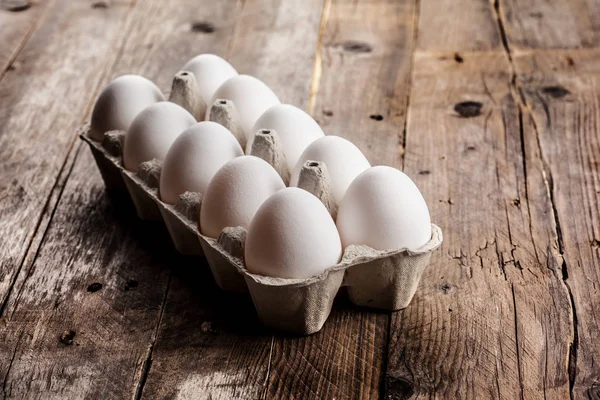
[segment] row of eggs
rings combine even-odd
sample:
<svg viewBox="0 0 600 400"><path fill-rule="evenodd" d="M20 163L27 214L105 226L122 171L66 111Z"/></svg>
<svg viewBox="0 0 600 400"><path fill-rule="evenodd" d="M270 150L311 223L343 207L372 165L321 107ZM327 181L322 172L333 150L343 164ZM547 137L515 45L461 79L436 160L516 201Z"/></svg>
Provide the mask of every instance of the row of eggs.
<svg viewBox="0 0 600 400"><path fill-rule="evenodd" d="M247 269L252 273L283 278L309 278L340 262L345 247L352 245L366 245L377 250L416 249L427 243L432 235L428 208L419 190L408 176L396 169L385 166L372 167L360 150L348 140L335 136L326 136L315 120L299 108L281 103L268 86L254 77L239 74L228 62L215 55L204 54L191 59L181 70L194 74L196 84L194 89L207 106L206 119L214 102L221 99L231 100L237 109L246 144L244 149L236 137L225 126L209 121L198 122L185 108L167 100L155 84L141 76L125 75L116 79L103 89L93 109L91 121L91 138L102 142L105 132L119 129L126 132L123 150L123 164L125 169L136 172L141 163L155 159L163 161L158 194L163 202L173 205L184 192L197 192L203 194L198 223L202 235L216 238L225 227L242 226L248 230L245 246L245 261ZM320 200L308 192L297 187L302 166L309 160L323 162L328 170L333 198L339 207L335 220ZM290 178L289 188L271 164L250 154L255 133L265 129L277 131Z"/></svg>

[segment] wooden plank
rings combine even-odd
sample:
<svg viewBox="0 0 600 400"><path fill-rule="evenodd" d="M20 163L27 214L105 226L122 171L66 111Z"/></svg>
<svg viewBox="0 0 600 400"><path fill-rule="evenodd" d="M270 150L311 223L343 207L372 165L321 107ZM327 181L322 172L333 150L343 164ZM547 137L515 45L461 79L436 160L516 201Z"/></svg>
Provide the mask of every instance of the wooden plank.
<svg viewBox="0 0 600 400"><path fill-rule="evenodd" d="M42 17L47 6L48 2L31 4L28 0L0 0L0 30L2 33L2 41L0 44L0 81L8 72L16 70L20 65L13 63L19 52L25 45Z"/></svg>
<svg viewBox="0 0 600 400"><path fill-rule="evenodd" d="M510 49L515 52L527 49L569 49L598 47L600 43L600 26L598 22L600 15L599 3L594 0L555 0L551 1L535 0L524 2L512 0L496 0L503 18L503 22L510 42Z"/></svg>
<svg viewBox="0 0 600 400"><path fill-rule="evenodd" d="M57 195L61 200L56 209L48 205L45 216L53 221L49 229L40 229L35 241L42 241L41 246L32 246L6 306L0 328L0 367L5 397L69 398L73 397L118 398L139 396L147 374L152 347L173 268L177 265L185 269L195 267L194 261L175 255L165 230L137 221L131 208L122 210L123 204L114 207L106 197L98 171L88 150L79 144L78 156L66 159L68 183ZM64 37L55 35L52 44L44 43L57 54L101 55L112 28L118 35L113 51L115 58L107 57L96 68L71 70L61 66L72 80L82 86L87 79L88 89L73 84L67 92L57 91L72 109L63 111L80 122L85 114L85 108L76 109L77 99L90 103L99 82L106 83L108 78L124 72L142 73L157 81L162 88L169 89L171 76L191 55L205 51L224 53L233 26L227 21L237 7L236 1L214 3L204 7L195 7L195 1L176 2L138 1L126 27L106 19L124 15L131 7L126 3L110 3L106 9L90 10L88 4L65 2L57 11L51 26L69 26ZM216 28L210 33L199 31L194 24L210 20ZM100 28L90 13L102 12ZM56 118L60 110L50 109L47 118ZM49 103L56 98L50 93L42 92ZM57 125L38 134L64 129ZM23 102L37 98L29 93ZM82 78L74 75L82 70L86 73ZM90 37L96 38L98 43L89 43ZM80 37L88 38L82 45Z"/></svg>
<svg viewBox="0 0 600 400"><path fill-rule="evenodd" d="M406 141L405 172L416 181L431 208L432 220L442 227L445 239L441 250L434 255L412 304L405 310L393 315L390 330L390 346L385 394L388 398L423 397L477 398L568 398L569 386L567 364L572 327L572 315L568 292L561 278L561 262L551 204L544 180L543 162L538 151L535 136L529 134L530 114L519 105L513 94L511 64L501 44L500 30L490 30L496 19L493 11L471 1L455 2L445 17L452 27L440 28L432 14L444 7L440 0L421 9L418 51L415 56ZM441 42L454 43L447 54L437 45ZM473 26L482 27L476 31L490 36L471 36Z"/></svg>
<svg viewBox="0 0 600 400"><path fill-rule="evenodd" d="M362 149L373 163L400 164L408 79L410 72L410 58L413 41L415 7L413 2L377 1L363 1L355 2L334 0L331 5L325 4L323 34L318 52L317 74L311 107L313 114L321 123L327 134L339 135L350 139ZM337 299L329 319L321 332L306 338L277 337L274 344L268 391L268 398L375 398L379 396L385 364L385 356L387 340L388 313L359 309L349 303L343 295Z"/></svg>
<svg viewBox="0 0 600 400"><path fill-rule="evenodd" d="M543 167L545 184L553 205L552 214L558 229L563 278L568 290L573 310L573 330L569 338L571 344L567 366L572 398L597 398L600 392L600 373L597 366L600 358L600 346L596 339L600 317L594 306L600 299L597 284L600 273L600 211L599 207L600 189L600 137L595 126L598 113L598 82L600 78L600 53L598 49L600 33L597 22L600 10L597 2L580 0L574 1L555 1L552 5L534 1L531 10L512 0L501 2L500 13L501 21L505 28L507 45L512 53L517 79L515 80L525 108L530 112L532 120L528 127L528 134L535 138Z"/></svg>
<svg viewBox="0 0 600 400"><path fill-rule="evenodd" d="M600 314L594 305L600 304L598 284L600 280L600 138L596 127L597 123L600 93L600 52L593 50L588 53L572 52L542 52L516 58L515 63L519 76L519 85L524 97L526 107L530 110L533 120L528 127L530 136L538 138L538 150L543 161L546 183L554 204L553 214L559 227L560 250L564 258L563 277L569 289L575 312L574 319L575 329L569 338L571 345L568 364L572 398L596 398L600 393L600 372L598 368L600 357L600 345L597 339L597 333L600 328ZM564 62L567 58L572 60L573 64Z"/></svg>
<svg viewBox="0 0 600 400"><path fill-rule="evenodd" d="M75 132L103 73L107 57L112 57L119 31L129 8L126 2L122 6L104 10L93 10L87 1L68 2L59 0L51 6L43 23L36 30L15 61L20 66L0 83L0 219L2 223L0 233L4 239L0 242L1 265L0 272L0 310L3 308L16 276L24 261L24 255L34 244L34 234L48 224L42 212L56 200L51 195L54 189L60 186L59 172L64 170L64 163L75 139Z"/></svg>
<svg viewBox="0 0 600 400"><path fill-rule="evenodd" d="M221 292L215 285L208 271L208 266L203 261L191 271L174 271L152 358L152 365L142 394L147 398L196 398L229 399L262 398L265 394L265 386L280 366L271 364L271 354L276 347L272 333L261 329L250 297ZM234 37L229 48L229 59L240 73L250 73L265 81L283 101L305 108L307 104L320 21L322 2L318 0L305 1L300 5L294 1L253 1L245 1L236 25ZM307 355L298 351L288 356L299 361ZM298 373L295 378L291 376L287 379L306 379L305 373ZM310 356L308 362L320 359L321 354Z"/></svg>

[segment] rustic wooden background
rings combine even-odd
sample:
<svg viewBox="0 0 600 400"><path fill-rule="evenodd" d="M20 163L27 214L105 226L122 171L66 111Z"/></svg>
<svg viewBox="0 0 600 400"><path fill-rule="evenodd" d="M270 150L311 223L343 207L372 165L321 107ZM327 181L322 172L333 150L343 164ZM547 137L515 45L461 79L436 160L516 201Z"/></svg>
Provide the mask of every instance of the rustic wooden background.
<svg viewBox="0 0 600 400"><path fill-rule="evenodd" d="M347 398L600 399L600 133L600 3L596 0L219 0L29 0L0 0L0 394L5 398L150 398L295 398L343 399ZM76 135L101 87L121 73L142 73L168 92L171 77L188 58L208 51L225 57L241 72L253 74L268 83L283 101L308 109L328 133L347 137L362 148L372 163L401 167L417 182L430 206L433 221L444 229L445 242L435 255L409 308L392 314L354 308L341 296L322 332L309 337L284 336L260 329L249 298L219 292L202 260L177 256L163 227L141 222L107 196L92 156Z"/></svg>

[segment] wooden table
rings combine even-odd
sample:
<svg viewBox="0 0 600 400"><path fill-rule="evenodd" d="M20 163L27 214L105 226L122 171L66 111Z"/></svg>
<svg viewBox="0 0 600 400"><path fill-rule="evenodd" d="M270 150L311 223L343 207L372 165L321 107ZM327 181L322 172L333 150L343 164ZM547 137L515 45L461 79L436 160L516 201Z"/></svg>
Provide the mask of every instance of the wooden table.
<svg viewBox="0 0 600 400"><path fill-rule="evenodd" d="M226 0L216 1L172 0L0 0L0 393L5 398L148 398L241 398L346 398L555 399L600 397L600 21L600 5L594 0L357 0ZM342 294L322 332L308 337L283 336L260 328L249 297L219 292L203 260L177 256L163 227L138 221L128 207L108 197L90 152L76 136L102 86L118 75L138 72L169 91L171 77L188 58L206 51L226 57L240 72L252 74L267 82L283 101L307 109L328 133L348 138L361 147L372 163L400 167L415 180L428 202L433 221L444 229L445 243L435 254L410 307L391 314L352 307Z"/></svg>

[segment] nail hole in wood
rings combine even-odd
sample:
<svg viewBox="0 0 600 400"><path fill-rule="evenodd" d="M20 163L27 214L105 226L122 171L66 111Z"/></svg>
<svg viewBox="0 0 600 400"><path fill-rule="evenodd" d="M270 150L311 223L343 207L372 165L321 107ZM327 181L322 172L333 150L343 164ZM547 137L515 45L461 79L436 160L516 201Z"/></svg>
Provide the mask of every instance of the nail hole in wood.
<svg viewBox="0 0 600 400"><path fill-rule="evenodd" d="M107 9L108 7L108 3L104 1L97 1L99 2L94 2L91 7L94 9Z"/></svg>
<svg viewBox="0 0 600 400"><path fill-rule="evenodd" d="M403 399L407 399L412 397L415 391L413 383L407 379L403 377L396 377L389 375L386 378L385 384L387 393L394 393L395 397L393 398Z"/></svg>
<svg viewBox="0 0 600 400"><path fill-rule="evenodd" d="M102 287L102 285L103 284L95 282L97 283L93 283L88 286L87 289L88 292L93 293L99 291Z"/></svg>
<svg viewBox="0 0 600 400"><path fill-rule="evenodd" d="M368 44L363 42L351 41L349 41L342 44L343 51L344 50L349 52L362 53L368 53L372 51L372 47Z"/></svg>
<svg viewBox="0 0 600 400"><path fill-rule="evenodd" d="M379 121L383 120L383 116L379 114L372 114L374 115L370 115L370 119L377 120L375 121Z"/></svg>
<svg viewBox="0 0 600 400"><path fill-rule="evenodd" d="M323 113L324 115L329 117L333 116L333 112L330 110L324 110Z"/></svg>
<svg viewBox="0 0 600 400"><path fill-rule="evenodd" d="M269 135L271 134L271 130L267 129L263 129L259 130L260 133L264 135Z"/></svg>
<svg viewBox="0 0 600 400"><path fill-rule="evenodd" d="M472 145L468 146L467 145L467 149L468 151L472 151L476 150L476 147Z"/></svg>
<svg viewBox="0 0 600 400"><path fill-rule="evenodd" d="M565 59L565 63L566 62L568 66L574 66L575 64L574 60L573 59L573 58L567 56Z"/></svg>
<svg viewBox="0 0 600 400"><path fill-rule="evenodd" d="M227 104L227 100L220 100L219 99L218 104L222 105L226 105Z"/></svg>
<svg viewBox="0 0 600 400"><path fill-rule="evenodd" d="M470 118L478 116L481 114L482 103L473 101L465 101L459 103L454 106L454 110L457 112L460 117L465 118Z"/></svg>
<svg viewBox="0 0 600 400"><path fill-rule="evenodd" d="M518 199L514 199L513 201L513 205L517 207L520 207L520 199L516 198Z"/></svg>
<svg viewBox="0 0 600 400"><path fill-rule="evenodd" d="M454 56L454 60L458 63L463 63L464 61L463 57L458 53L455 53Z"/></svg>
<svg viewBox="0 0 600 400"><path fill-rule="evenodd" d="M126 283L125 288L126 292L127 291L138 287L138 282L134 280L130 280Z"/></svg>
<svg viewBox="0 0 600 400"><path fill-rule="evenodd" d="M430 173L430 171L428 170L421 170L423 171L419 171L418 174L421 175L429 175Z"/></svg>
<svg viewBox="0 0 600 400"><path fill-rule="evenodd" d="M565 96L570 93L570 91L563 87L559 85L555 85L557 86L549 86L545 87L542 89L543 93L544 93L554 98L561 98Z"/></svg>
<svg viewBox="0 0 600 400"><path fill-rule="evenodd" d="M202 21L200 22L196 22L192 23L191 28L192 32L205 33L212 33L216 30L213 24L209 22Z"/></svg>
<svg viewBox="0 0 600 400"><path fill-rule="evenodd" d="M13 12L19 12L24 11L30 8L32 6L31 5L28 1L24 0L7 0L9 1L1 2L1 4L0 4L2 8L8 11Z"/></svg>
<svg viewBox="0 0 600 400"><path fill-rule="evenodd" d="M318 167L319 165L319 163L314 161L310 161L309 163L308 161L308 166L311 167Z"/></svg>
<svg viewBox="0 0 600 400"><path fill-rule="evenodd" d="M447 283L445 283L440 286L440 290L444 293L442 294L448 294L454 291L454 287L451 285Z"/></svg>
<svg viewBox="0 0 600 400"><path fill-rule="evenodd" d="M59 339L60 342L65 345L72 345L74 340L76 333L74 330L67 330L62 333Z"/></svg>

